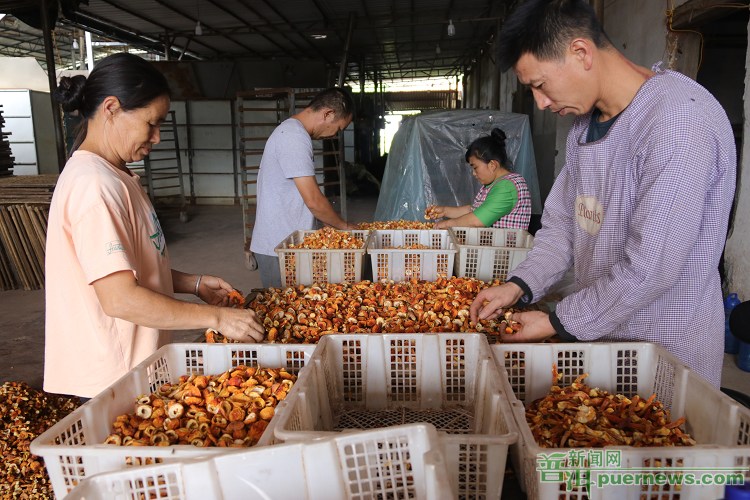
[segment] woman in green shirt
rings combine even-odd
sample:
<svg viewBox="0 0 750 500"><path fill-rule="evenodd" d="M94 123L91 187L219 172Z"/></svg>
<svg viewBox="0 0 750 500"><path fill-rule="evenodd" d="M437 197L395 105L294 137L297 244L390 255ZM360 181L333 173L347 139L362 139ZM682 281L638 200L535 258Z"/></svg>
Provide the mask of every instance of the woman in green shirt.
<svg viewBox="0 0 750 500"><path fill-rule="evenodd" d="M465 155L466 160L472 168L473 174L483 185L477 194L472 205L453 207L432 205L425 210L425 218L434 219L446 218L435 223L435 228L442 229L450 227L487 227L528 229L531 212L531 201L525 179L519 174L512 172L505 145L506 135L500 128L494 128L490 135L478 138L468 148Z"/></svg>

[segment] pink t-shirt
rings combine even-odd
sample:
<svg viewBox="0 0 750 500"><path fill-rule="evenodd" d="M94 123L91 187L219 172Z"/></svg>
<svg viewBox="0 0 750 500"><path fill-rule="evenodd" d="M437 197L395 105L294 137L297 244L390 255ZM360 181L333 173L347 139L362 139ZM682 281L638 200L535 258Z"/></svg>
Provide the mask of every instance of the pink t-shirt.
<svg viewBox="0 0 750 500"><path fill-rule="evenodd" d="M140 285L169 296L173 295L171 268L162 230L152 204L140 184L139 176L123 172L99 156L88 151L75 151L59 178L51 203L46 244L46 314L44 391L92 398L168 341L166 333L105 315L91 283L118 271L131 270Z"/></svg>

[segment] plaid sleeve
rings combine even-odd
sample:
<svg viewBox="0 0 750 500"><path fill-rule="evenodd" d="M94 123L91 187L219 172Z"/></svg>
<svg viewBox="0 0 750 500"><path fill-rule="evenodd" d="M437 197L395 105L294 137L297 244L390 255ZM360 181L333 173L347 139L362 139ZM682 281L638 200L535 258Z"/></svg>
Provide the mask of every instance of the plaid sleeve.
<svg viewBox="0 0 750 500"><path fill-rule="evenodd" d="M546 200L542 218L542 228L537 231L534 242L534 246L524 261L515 269L509 273L509 277L517 277L525 283L535 302L545 295L548 289L562 278L571 266L573 261L573 241L574 221L571 209L575 196L575 187L567 166L562 171L556 180Z"/></svg>

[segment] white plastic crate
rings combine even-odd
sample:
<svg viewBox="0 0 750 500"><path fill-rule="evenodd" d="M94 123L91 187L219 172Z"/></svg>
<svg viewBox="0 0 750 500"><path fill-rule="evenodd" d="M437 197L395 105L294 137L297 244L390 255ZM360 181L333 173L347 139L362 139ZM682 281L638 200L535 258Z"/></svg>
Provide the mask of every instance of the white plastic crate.
<svg viewBox="0 0 750 500"><path fill-rule="evenodd" d="M564 344L498 344L490 347L503 374L503 381L512 400L513 411L520 434L519 443L511 449L511 458L522 487L530 499L558 498L563 499L612 499L675 499L686 500L723 498L724 485L652 485L615 486L567 491L564 483L541 483L536 460L539 453L570 452L571 448L543 448L537 445L526 422L524 405L548 395L552 382L552 366L564 375L558 385L567 386L582 374L590 374L583 382L591 387L630 397L637 394L645 400L653 394L671 413L671 419L686 418L685 429L698 444L691 447L659 447L641 448L609 446L604 449L621 451L621 468L641 468L661 464L660 471L668 471L670 467L696 467L724 469L736 467L750 468L750 411L716 389L661 347L650 343L568 343ZM591 476L594 480L598 474L593 467Z"/></svg>
<svg viewBox="0 0 750 500"><path fill-rule="evenodd" d="M384 429L344 434L333 438L304 443L286 444L260 450L251 450L227 454L208 459L137 468L101 474L87 479L70 493L66 500L129 500L135 498L190 500L308 499L333 500L383 498L448 499L452 496L436 430L430 424L413 424Z"/></svg>
<svg viewBox="0 0 750 500"><path fill-rule="evenodd" d="M341 334L323 336L308 366L308 378L298 383L295 396L280 403L285 409L278 419L275 435L281 442L303 441L318 437L329 437L342 430L375 428L423 421L435 425L440 434L454 497L498 498L501 492L509 445L518 439L510 407L485 337L479 334L409 334L355 335Z"/></svg>
<svg viewBox="0 0 750 500"><path fill-rule="evenodd" d="M210 447L202 448L187 445L165 446L117 446L103 444L111 432L113 423L118 415L133 413L135 400L141 395L154 392L165 383L176 383L181 375L200 374L217 375L239 365L267 367L283 367L291 372L300 373L298 380L302 380L305 372L300 370L310 361L315 345L267 344L170 344L161 348L101 393L77 409L31 442L31 453L43 457L56 496L61 499L84 478L98 473L122 469L132 464L137 465L173 461L181 458L201 456L216 453L226 453L227 448ZM283 409L277 407L278 413L270 422L257 446L267 445L273 443L273 428ZM294 392L293 388L287 397L291 397Z"/></svg>
<svg viewBox="0 0 750 500"><path fill-rule="evenodd" d="M441 277L450 278L453 274L454 262L457 249L451 233L447 230L378 230L373 232L367 246L367 252L371 257L373 281L388 280L401 281L415 279L433 281ZM430 248L422 249L396 248L405 247L416 244L423 245Z"/></svg>
<svg viewBox="0 0 750 500"><path fill-rule="evenodd" d="M459 277L469 277L487 281L498 279L505 281L509 272L516 268L519 264L525 260L529 251L533 248L534 237L525 230L506 228L453 227L452 231L458 248L458 258L456 262L455 274Z"/></svg>
<svg viewBox="0 0 750 500"><path fill-rule="evenodd" d="M346 231L362 239L364 243L362 247L357 249L317 249L289 248L290 244L299 245L308 234L313 234L315 230L300 230L293 233L283 240L275 249L279 262L282 287L301 285L308 286L317 283L351 283L361 281L363 268L365 262L364 257L370 232L366 230L356 230Z"/></svg>

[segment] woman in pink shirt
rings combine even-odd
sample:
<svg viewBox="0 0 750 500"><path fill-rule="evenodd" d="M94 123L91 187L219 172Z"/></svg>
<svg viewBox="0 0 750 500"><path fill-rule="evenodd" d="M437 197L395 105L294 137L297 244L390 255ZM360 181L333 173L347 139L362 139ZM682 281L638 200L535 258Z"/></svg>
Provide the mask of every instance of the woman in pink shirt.
<svg viewBox="0 0 750 500"><path fill-rule="evenodd" d="M164 330L213 327L233 339L247 342L262 341L263 331L252 311L226 307L232 286L218 277L185 273L172 269L162 230L154 209L137 176L125 164L142 160L160 140L159 129L170 107L169 88L165 78L147 61L131 54L118 53L101 60L88 77L62 78L54 95L66 111L78 111L83 120L72 154L59 178L51 203L46 248L46 327L44 389L49 392L92 398L168 341ZM208 305L184 302L173 298L173 293L194 293Z"/></svg>

